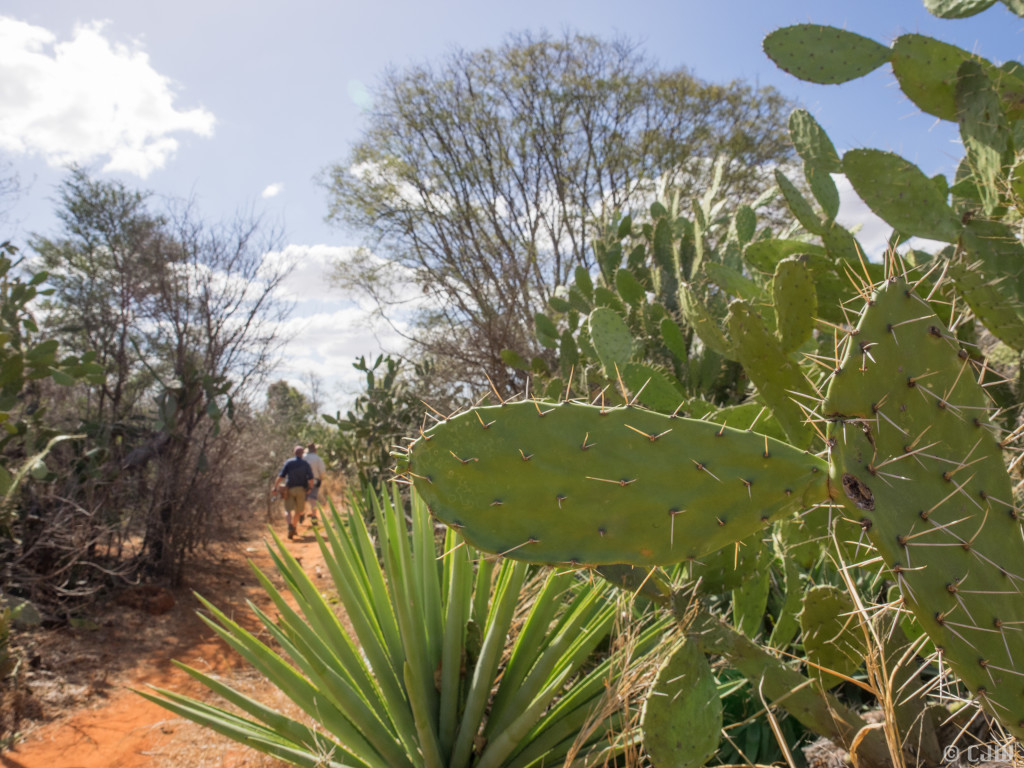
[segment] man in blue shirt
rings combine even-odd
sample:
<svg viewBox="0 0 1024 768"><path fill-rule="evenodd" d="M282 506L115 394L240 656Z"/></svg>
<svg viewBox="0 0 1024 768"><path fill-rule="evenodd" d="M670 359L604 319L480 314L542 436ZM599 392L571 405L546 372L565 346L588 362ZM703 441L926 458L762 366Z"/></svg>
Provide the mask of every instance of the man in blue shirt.
<svg viewBox="0 0 1024 768"><path fill-rule="evenodd" d="M294 449L294 457L285 462L275 482L274 491L278 492L283 483L285 487L284 496L289 539L293 539L297 534L296 524L302 522L303 512L306 502L306 495L313 485L314 475L310 465L303 459L304 449L303 445L296 445Z"/></svg>

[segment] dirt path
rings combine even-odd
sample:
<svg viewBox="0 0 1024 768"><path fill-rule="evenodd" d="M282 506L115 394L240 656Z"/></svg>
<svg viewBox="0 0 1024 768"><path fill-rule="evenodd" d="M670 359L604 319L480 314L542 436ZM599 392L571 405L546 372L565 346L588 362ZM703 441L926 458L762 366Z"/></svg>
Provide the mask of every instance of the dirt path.
<svg viewBox="0 0 1024 768"><path fill-rule="evenodd" d="M198 591L225 612L254 629L246 599L268 608L269 600L246 565L250 558L281 587L260 535L217 548L211 561L198 565L185 586L174 593L175 604L169 611L155 617L146 612L147 602L107 606L95 629L76 630L72 638L43 638L37 650L41 664L63 673L73 671L59 682L65 704L42 708L51 721L29 732L28 737L0 756L2 768L159 768L179 765L200 768L271 767L283 764L183 720L129 690L151 684L202 698L206 690L171 663L174 658L205 672L218 675L246 693L286 710L290 703L240 660L194 613L200 606L192 593ZM287 547L314 580L324 580L324 591L333 590L316 539L307 524ZM166 600L167 593L145 596L151 600ZM45 680L45 666L34 677Z"/></svg>

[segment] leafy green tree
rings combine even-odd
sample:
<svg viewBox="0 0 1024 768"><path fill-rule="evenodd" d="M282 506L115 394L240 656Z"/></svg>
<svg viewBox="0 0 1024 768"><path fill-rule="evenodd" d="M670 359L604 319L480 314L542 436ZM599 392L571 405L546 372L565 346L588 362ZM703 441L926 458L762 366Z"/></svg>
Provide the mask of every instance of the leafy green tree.
<svg viewBox="0 0 1024 768"><path fill-rule="evenodd" d="M735 82L724 86L703 82L685 70L661 71L630 44L577 35L556 38L519 35L495 50L456 51L440 61L386 74L376 91L376 104L363 137L346 161L326 169L322 180L329 196L329 220L365 232L370 249L337 267L337 283L370 293L386 318L399 320L415 298L413 339L441 370L486 387L485 374L503 391L520 389L525 380L501 363L501 349L536 349L532 321L556 286L565 285L577 266L595 266L588 244L615 211L647 206L662 188L678 189L689 200L703 184L714 158L725 157L720 190L727 199L753 199L769 182L771 169L793 157L784 126L789 105L776 91Z"/></svg>

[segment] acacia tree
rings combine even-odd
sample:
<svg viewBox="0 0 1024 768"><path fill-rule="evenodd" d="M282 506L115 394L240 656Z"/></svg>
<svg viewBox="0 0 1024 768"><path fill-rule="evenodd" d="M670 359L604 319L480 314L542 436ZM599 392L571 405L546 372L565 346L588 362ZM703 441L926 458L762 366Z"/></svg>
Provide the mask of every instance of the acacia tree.
<svg viewBox="0 0 1024 768"><path fill-rule="evenodd" d="M457 49L439 62L387 73L379 84L364 134L345 161L327 168L321 179L329 195L329 220L366 233L368 249L337 266L336 283L370 293L383 316L395 321L410 298L415 309L412 336L441 372L453 367L462 381L482 382L485 373L503 390L522 386L500 361L502 348L536 349L532 320L556 286L566 284L577 266L593 266L588 244L614 212L647 206L661 189L678 189L687 200L706 182L715 157L725 158L722 194L732 199L751 198L770 184L769 172L792 157L784 122L790 106L776 91L735 82L725 85L706 84L685 70L660 71L631 45L572 34L556 39L526 35L513 36L501 48L470 52Z"/></svg>

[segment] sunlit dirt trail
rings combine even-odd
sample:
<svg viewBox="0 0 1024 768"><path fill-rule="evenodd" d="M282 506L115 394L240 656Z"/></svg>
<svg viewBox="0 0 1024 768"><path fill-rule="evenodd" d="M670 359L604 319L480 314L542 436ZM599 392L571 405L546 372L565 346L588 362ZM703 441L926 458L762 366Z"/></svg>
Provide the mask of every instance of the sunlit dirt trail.
<svg viewBox="0 0 1024 768"><path fill-rule="evenodd" d="M175 608L161 616L145 618L147 643L139 642L139 635L115 626L96 630L109 636L89 638L113 654L138 654L111 679L107 679L82 706L59 714L54 720L30 732L25 739L0 755L0 767L9 768L150 768L165 766L224 768L279 766L283 764L181 719L135 694L130 689L153 685L204 698L205 689L170 662L174 658L209 674L220 676L255 697L284 708L288 705L272 687L243 663L194 613L200 606L191 591L198 592L252 630L256 624L244 602L248 599L265 608L270 602L249 571L245 560L252 559L277 585L281 585L260 537L221 551L217 566L198 569L187 587L177 591ZM332 589L317 542L308 524L300 528L300 537L286 543L313 580L325 581L324 590Z"/></svg>

